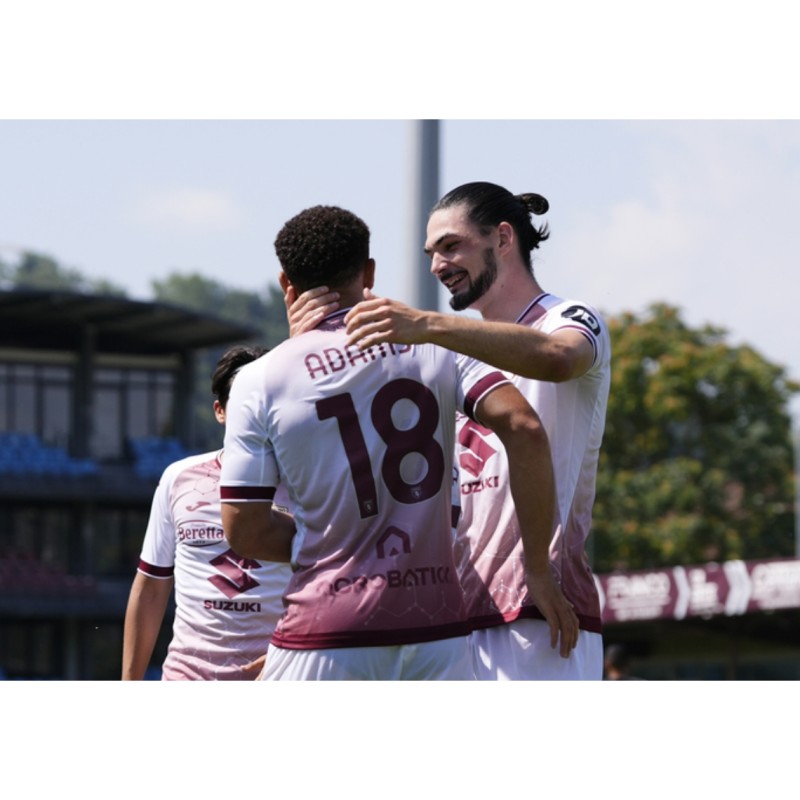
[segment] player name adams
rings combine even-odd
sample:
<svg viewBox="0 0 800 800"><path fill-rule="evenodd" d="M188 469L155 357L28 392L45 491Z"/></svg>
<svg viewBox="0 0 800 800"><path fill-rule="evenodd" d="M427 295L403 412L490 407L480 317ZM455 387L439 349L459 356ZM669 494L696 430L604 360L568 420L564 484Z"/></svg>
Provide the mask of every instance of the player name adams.
<svg viewBox="0 0 800 800"><path fill-rule="evenodd" d="M366 365L379 359L409 353L412 349L411 345L380 344L361 351L356 345L347 345L342 349L334 347L325 348L320 352L314 352L307 354L304 361L309 377L313 380L330 375L348 368Z"/></svg>

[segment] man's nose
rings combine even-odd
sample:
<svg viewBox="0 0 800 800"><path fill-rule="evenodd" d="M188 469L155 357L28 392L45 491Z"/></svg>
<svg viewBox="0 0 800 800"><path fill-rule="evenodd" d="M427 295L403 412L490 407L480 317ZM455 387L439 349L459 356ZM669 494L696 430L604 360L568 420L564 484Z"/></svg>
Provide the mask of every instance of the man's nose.
<svg viewBox="0 0 800 800"><path fill-rule="evenodd" d="M438 253L434 253L431 260L431 265L430 270L433 275L436 276L443 270L446 262Z"/></svg>

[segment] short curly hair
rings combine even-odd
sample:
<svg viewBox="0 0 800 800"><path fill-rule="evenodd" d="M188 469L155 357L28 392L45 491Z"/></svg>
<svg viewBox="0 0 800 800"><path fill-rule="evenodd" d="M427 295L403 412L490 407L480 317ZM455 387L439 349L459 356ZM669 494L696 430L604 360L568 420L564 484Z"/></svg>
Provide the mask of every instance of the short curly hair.
<svg viewBox="0 0 800 800"><path fill-rule="evenodd" d="M318 205L304 210L284 224L274 242L276 254L287 277L299 292L322 285L335 288L346 285L366 266L369 256L370 231L364 221L351 212L338 207Z"/></svg>

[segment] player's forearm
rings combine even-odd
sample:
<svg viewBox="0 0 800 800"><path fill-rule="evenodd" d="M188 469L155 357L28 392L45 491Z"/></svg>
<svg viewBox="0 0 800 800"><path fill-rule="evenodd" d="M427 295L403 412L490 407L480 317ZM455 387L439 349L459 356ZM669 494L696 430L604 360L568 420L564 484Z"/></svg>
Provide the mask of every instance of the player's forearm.
<svg viewBox="0 0 800 800"><path fill-rule="evenodd" d="M270 534L273 557L267 560L286 562L291 561L292 541L297 529L292 514L279 510L273 505L271 511L271 525Z"/></svg>
<svg viewBox="0 0 800 800"><path fill-rule="evenodd" d="M145 591L140 591L135 585L126 613L124 625L121 680L142 680L150 663L166 608L166 600Z"/></svg>
<svg viewBox="0 0 800 800"><path fill-rule="evenodd" d="M549 547L554 527L556 502L555 485L549 440L541 420L518 390L509 382L495 388L481 399L476 409L476 418L494 431L503 444L509 463L510 486L520 526L526 564L531 573L541 573L549 569Z"/></svg>
<svg viewBox="0 0 800 800"><path fill-rule="evenodd" d="M263 503L222 503L222 519L225 536L232 549L240 556L262 561L287 562L291 561L291 544L295 529L293 518L289 515Z"/></svg>
<svg viewBox="0 0 800 800"><path fill-rule="evenodd" d="M257 680L263 670L266 660L266 653L257 659L247 664L241 668L241 676L243 680Z"/></svg>
<svg viewBox="0 0 800 800"><path fill-rule="evenodd" d="M158 633L158 629L153 633L138 626L136 632L129 632L127 624L124 637L121 681L137 681L143 679L153 653Z"/></svg>
<svg viewBox="0 0 800 800"><path fill-rule="evenodd" d="M504 442L509 460L510 487L519 523L527 571L532 576L540 575L549 571L549 550L554 530L556 501L554 477L549 445L543 426L539 424L516 432Z"/></svg>
<svg viewBox="0 0 800 800"><path fill-rule="evenodd" d="M437 312L427 312L424 318L424 336L426 341L454 350L510 373L529 378L548 381L561 381L567 379L572 372L570 352L558 340L527 327L512 323L487 321Z"/></svg>

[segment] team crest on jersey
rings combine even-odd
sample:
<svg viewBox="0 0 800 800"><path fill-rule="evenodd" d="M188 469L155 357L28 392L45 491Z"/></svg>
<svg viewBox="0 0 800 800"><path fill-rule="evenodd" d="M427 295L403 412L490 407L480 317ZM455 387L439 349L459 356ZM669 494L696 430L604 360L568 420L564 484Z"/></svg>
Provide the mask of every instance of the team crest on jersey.
<svg viewBox="0 0 800 800"><path fill-rule="evenodd" d="M601 328L598 319L592 313L582 306L574 305L562 312L561 316L584 326L596 336L600 334Z"/></svg>

